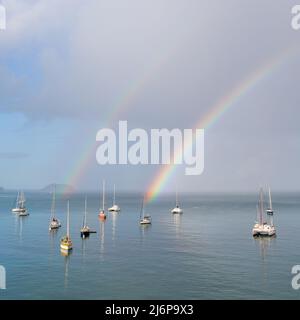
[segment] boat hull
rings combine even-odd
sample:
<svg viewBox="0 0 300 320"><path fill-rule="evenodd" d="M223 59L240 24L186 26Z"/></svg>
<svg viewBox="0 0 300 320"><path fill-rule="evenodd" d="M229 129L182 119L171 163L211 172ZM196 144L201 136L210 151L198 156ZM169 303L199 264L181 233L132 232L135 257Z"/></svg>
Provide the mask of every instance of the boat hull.
<svg viewBox="0 0 300 320"><path fill-rule="evenodd" d="M18 213L18 216L22 216L20 217L25 216L29 216L29 213L26 211Z"/></svg>
<svg viewBox="0 0 300 320"><path fill-rule="evenodd" d="M151 219L143 218L145 219L141 219L140 222L141 225L150 225L152 223Z"/></svg>
<svg viewBox="0 0 300 320"><path fill-rule="evenodd" d="M90 231L81 231L80 234L82 238L85 238L90 236Z"/></svg>
<svg viewBox="0 0 300 320"><path fill-rule="evenodd" d="M175 208L170 212L173 214L182 214L183 212L184 211L180 208Z"/></svg>
<svg viewBox="0 0 300 320"><path fill-rule="evenodd" d="M116 205L113 206L107 210L110 212L119 212L122 210Z"/></svg>
<svg viewBox="0 0 300 320"><path fill-rule="evenodd" d="M73 249L72 245L65 244L61 244L60 246L61 250L67 251L71 251Z"/></svg>
<svg viewBox="0 0 300 320"><path fill-rule="evenodd" d="M26 209L22 208L16 208L12 209L12 212L15 213L25 213L26 211Z"/></svg>
<svg viewBox="0 0 300 320"><path fill-rule="evenodd" d="M61 227L59 226L50 226L49 228L50 232L52 230L57 230Z"/></svg>
<svg viewBox="0 0 300 320"><path fill-rule="evenodd" d="M104 220L106 219L106 215L104 211L101 211L98 215L99 219Z"/></svg>
<svg viewBox="0 0 300 320"><path fill-rule="evenodd" d="M259 236L266 237L270 237L276 235L276 231L275 227L267 224L261 225L256 224L253 229L252 232L252 234L254 237Z"/></svg>
<svg viewBox="0 0 300 320"><path fill-rule="evenodd" d="M61 224L59 223L51 223L49 227L50 232L52 230L56 230L60 228L61 226Z"/></svg>

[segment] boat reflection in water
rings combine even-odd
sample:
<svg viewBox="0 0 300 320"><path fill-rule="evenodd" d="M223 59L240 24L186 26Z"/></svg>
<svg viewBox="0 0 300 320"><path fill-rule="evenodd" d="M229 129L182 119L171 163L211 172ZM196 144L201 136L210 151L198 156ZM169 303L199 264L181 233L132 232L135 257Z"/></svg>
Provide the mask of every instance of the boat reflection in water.
<svg viewBox="0 0 300 320"><path fill-rule="evenodd" d="M57 249L56 244L56 240L58 236L58 229L55 229L48 233L49 235L50 243L49 241L51 252L52 253L56 252Z"/></svg>
<svg viewBox="0 0 300 320"><path fill-rule="evenodd" d="M64 288L66 289L68 288L69 276L69 264L70 256L70 252L63 252L63 250L61 250L61 255L65 257L64 262Z"/></svg>
<svg viewBox="0 0 300 320"><path fill-rule="evenodd" d="M267 260L267 257L270 252L274 247L276 243L276 235L271 236L273 237L255 237L254 240L256 244L259 249L260 257L261 255L262 260Z"/></svg>
<svg viewBox="0 0 300 320"><path fill-rule="evenodd" d="M116 229L116 225L118 213L116 212L111 212L112 222L112 239L113 243L115 241Z"/></svg>
<svg viewBox="0 0 300 320"><path fill-rule="evenodd" d="M16 214L15 224L16 222L16 232L18 236L19 243L22 244L23 242L23 224L26 223L26 219L24 219L24 217L19 218L18 214L17 216Z"/></svg>
<svg viewBox="0 0 300 320"><path fill-rule="evenodd" d="M86 244L88 240L89 242L89 238L82 238L82 242L81 240L82 246L81 245L82 253L82 257L85 258L86 256Z"/></svg>
<svg viewBox="0 0 300 320"><path fill-rule="evenodd" d="M180 214L173 214L173 221L175 228L176 238L179 238L182 232L182 215Z"/></svg>
<svg viewBox="0 0 300 320"><path fill-rule="evenodd" d="M102 259L104 258L105 248L105 222L106 220L101 221L100 219L99 224L100 233L99 231L100 237L100 258Z"/></svg>
<svg viewBox="0 0 300 320"><path fill-rule="evenodd" d="M141 240L143 241L146 237L147 233L149 233L150 229L151 231L152 225L150 224L141 224L140 227Z"/></svg>
<svg viewBox="0 0 300 320"><path fill-rule="evenodd" d="M271 255L272 257L272 252L275 248L276 244L276 235L275 235L271 237L256 237L254 238L255 244L258 249L258 251L261 261L260 265L260 269L259 276L262 278L258 281L260 281L262 285L266 288L269 286L270 282L270 276L269 271L271 263L270 258Z"/></svg>

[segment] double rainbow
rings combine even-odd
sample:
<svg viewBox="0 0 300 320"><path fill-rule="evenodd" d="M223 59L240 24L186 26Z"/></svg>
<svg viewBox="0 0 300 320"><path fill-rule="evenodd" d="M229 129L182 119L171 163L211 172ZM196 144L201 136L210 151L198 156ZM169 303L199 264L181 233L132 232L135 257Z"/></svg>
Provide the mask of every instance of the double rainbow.
<svg viewBox="0 0 300 320"><path fill-rule="evenodd" d="M245 78L227 94L220 99L216 104L212 106L207 114L198 121L194 127L194 130L199 129L208 129L220 119L224 113L237 104L239 100L270 75L284 63L289 58L298 51L292 47L282 53L269 61L257 69ZM149 202L156 198L156 197L166 185L171 177L175 172L177 165L175 165L176 161L174 160L172 164L163 166L151 183L146 194L146 200ZM182 155L182 148L175 150L174 159L181 159ZM192 137L184 148L193 148L193 140Z"/></svg>
<svg viewBox="0 0 300 320"><path fill-rule="evenodd" d="M296 53L298 52L298 48L292 47L270 60L262 66L258 68L239 83L227 94L221 98L218 102L209 109L210 111L195 124L194 129L208 129L221 118L223 114L236 104L240 99L271 74ZM169 53L162 57L149 69L145 72L141 78L131 84L128 89L112 107L105 123L109 126L119 119L121 115L131 107L133 101L140 93L147 84L169 59ZM74 164L65 179L67 186L77 186L88 169L95 162L96 141L92 140L91 143L87 144L78 160ZM179 149L174 152L174 160L172 164L162 166L148 188L146 195L146 201L152 201L166 185L168 181L175 172L177 167L175 159L181 159L183 150ZM191 139L184 148L193 148L193 140ZM63 192L66 196L70 191L67 187Z"/></svg>
<svg viewBox="0 0 300 320"><path fill-rule="evenodd" d="M106 127L112 126L115 122L119 120L122 116L132 105L133 100L142 92L145 87L157 74L170 59L170 57L175 51L176 48L166 52L162 55L148 68L144 72L139 78L131 82L128 87L117 101L111 106L109 114L106 117L106 121L102 124L102 128L105 122ZM72 187L78 186L82 178L95 161L95 157L97 145L95 140L91 139L90 143L85 146L81 154L68 173L64 180L66 186L63 192L63 196L68 196L72 191Z"/></svg>

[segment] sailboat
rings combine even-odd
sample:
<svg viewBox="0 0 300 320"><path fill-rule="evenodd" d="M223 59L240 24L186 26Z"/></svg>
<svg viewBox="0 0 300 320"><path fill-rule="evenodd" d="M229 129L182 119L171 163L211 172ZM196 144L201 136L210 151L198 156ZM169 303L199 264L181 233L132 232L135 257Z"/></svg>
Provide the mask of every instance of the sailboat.
<svg viewBox="0 0 300 320"><path fill-rule="evenodd" d="M111 207L107 210L110 212L120 212L121 209L120 208L117 204L116 206L115 199L115 184L114 186L113 200L113 204L112 207Z"/></svg>
<svg viewBox="0 0 300 320"><path fill-rule="evenodd" d="M14 213L16 213L20 216L25 216L29 215L25 206L25 202L26 202L25 196L23 191L19 192L18 193L16 201L16 207L12 209L13 214Z"/></svg>
<svg viewBox="0 0 300 320"><path fill-rule="evenodd" d="M51 216L49 226L49 231L54 230L56 230L61 227L61 225L60 221L56 218L55 213L56 195L56 187L54 184L53 194L51 210Z"/></svg>
<svg viewBox="0 0 300 320"><path fill-rule="evenodd" d="M176 187L176 206L172 211L171 209L171 213L176 214L182 214L183 212L184 211L180 208L178 198L178 191Z"/></svg>
<svg viewBox="0 0 300 320"><path fill-rule="evenodd" d="M145 215L145 209L144 211L145 203L144 205L145 199L144 197L142 204L142 206L140 214L140 224L143 225L148 225L152 223L152 219L150 215Z"/></svg>
<svg viewBox="0 0 300 320"><path fill-rule="evenodd" d="M101 209L98 215L99 219L104 220L106 219L105 208L105 182L103 179L103 186L102 201L102 211Z"/></svg>
<svg viewBox="0 0 300 320"><path fill-rule="evenodd" d="M90 228L87 225L87 197L85 197L85 210L84 215L83 226L80 231L82 239L83 238L87 237L89 236L91 231L90 232Z"/></svg>
<svg viewBox="0 0 300 320"><path fill-rule="evenodd" d="M70 207L69 202L68 200L67 207L67 232L66 236L65 236L61 239L60 246L61 250L65 253L69 253L73 248L73 245L70 236Z"/></svg>
<svg viewBox="0 0 300 320"><path fill-rule="evenodd" d="M258 206L257 208L258 220L255 224L252 231L253 236L273 236L277 233L275 227L273 223L273 213L272 214L272 215L268 214L268 211L273 211L272 208L266 210L268 216L272 217L271 218L269 222L265 220L264 215L264 193L262 188L260 189ZM270 205L272 205L271 202L271 197L270 200ZM270 192L269 195L270 197Z"/></svg>

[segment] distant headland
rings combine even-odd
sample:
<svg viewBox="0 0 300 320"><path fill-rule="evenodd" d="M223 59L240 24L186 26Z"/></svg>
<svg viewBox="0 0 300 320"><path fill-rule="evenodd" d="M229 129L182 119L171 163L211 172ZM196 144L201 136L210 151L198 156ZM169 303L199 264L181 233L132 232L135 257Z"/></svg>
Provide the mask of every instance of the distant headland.
<svg viewBox="0 0 300 320"><path fill-rule="evenodd" d="M40 190L41 192L48 193L52 193L54 189L54 185L55 186L56 192L59 193L63 193L67 191L68 193L72 193L76 191L75 190L71 185L63 184L50 184Z"/></svg>

